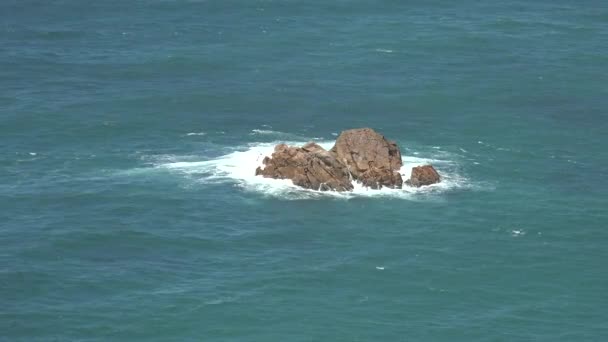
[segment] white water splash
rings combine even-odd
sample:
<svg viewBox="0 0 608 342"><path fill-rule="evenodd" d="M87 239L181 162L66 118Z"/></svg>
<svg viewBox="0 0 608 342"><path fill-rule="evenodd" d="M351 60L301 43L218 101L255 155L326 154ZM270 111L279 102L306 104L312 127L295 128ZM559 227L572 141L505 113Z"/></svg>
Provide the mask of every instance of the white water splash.
<svg viewBox="0 0 608 342"><path fill-rule="evenodd" d="M513 237L517 237L525 235L527 233L524 230L520 229L515 229L511 231L511 234Z"/></svg>
<svg viewBox="0 0 608 342"><path fill-rule="evenodd" d="M250 134L251 135L265 135L280 134L284 134L286 133L275 131L269 130L253 129Z"/></svg>
<svg viewBox="0 0 608 342"><path fill-rule="evenodd" d="M278 142L271 143L257 143L251 144L239 151L232 152L214 159L203 161L176 161L157 164L156 167L168 170L175 173L191 176L202 182L234 182L240 187L248 191L258 192L266 195L288 199L318 198L327 196L342 198L367 197L390 197L411 199L420 194L440 192L444 192L453 189L467 187L468 181L456 173L451 171L453 163L449 161L408 156L402 156L403 166L400 171L404 180L409 179L412 167L428 164L433 164L441 174L442 179L441 183L415 188L404 185L403 189L396 189L384 188L377 190L367 188L358 183L354 183L354 190L349 192L320 191L305 189L294 185L291 180L279 180L255 176L256 167L263 166L263 160L266 156L270 156ZM318 142L323 148L330 149L335 142ZM290 145L303 145L303 142L284 142Z"/></svg>

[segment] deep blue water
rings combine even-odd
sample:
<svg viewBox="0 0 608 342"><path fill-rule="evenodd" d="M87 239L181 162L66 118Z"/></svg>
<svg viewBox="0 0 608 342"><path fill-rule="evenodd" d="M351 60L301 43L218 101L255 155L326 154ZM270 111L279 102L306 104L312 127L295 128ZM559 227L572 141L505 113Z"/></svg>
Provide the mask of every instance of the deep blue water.
<svg viewBox="0 0 608 342"><path fill-rule="evenodd" d="M608 3L604 1L323 1L1 0L0 5L0 341L608 341L608 152ZM340 130L371 126L400 144L407 166L432 161L445 178L442 185L425 189L337 195L295 190L283 183L253 178L256 160L278 142L304 143L312 139L330 145Z"/></svg>

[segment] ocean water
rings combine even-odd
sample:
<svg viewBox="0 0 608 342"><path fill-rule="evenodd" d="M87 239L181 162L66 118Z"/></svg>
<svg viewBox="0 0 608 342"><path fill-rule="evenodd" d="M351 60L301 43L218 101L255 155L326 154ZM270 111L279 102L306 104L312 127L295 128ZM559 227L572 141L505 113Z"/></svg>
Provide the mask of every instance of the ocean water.
<svg viewBox="0 0 608 342"><path fill-rule="evenodd" d="M58 1L4 0L0 2L0 341L608 341L608 3L604 1L384 1L158 0ZM312 140L330 147L341 130L371 126L400 144L406 167L432 162L444 177L442 184L420 189L368 191L360 187L348 194L324 193L297 189L288 182L253 177L255 167L277 142L303 144Z"/></svg>

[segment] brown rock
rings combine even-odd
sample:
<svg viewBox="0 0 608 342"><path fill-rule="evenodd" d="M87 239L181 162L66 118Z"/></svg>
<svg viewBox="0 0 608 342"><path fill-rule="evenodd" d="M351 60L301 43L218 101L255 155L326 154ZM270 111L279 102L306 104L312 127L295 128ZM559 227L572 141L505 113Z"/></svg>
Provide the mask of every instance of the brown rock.
<svg viewBox="0 0 608 342"><path fill-rule="evenodd" d="M361 180L363 184L371 187L378 188L385 186L397 188L401 188L402 184L402 179L398 171L402 165L401 154L399 149L395 142L387 140L386 138L370 128L364 128L349 130L342 132L338 138L335 145L330 151L336 154L339 161L347 166L354 179Z"/></svg>
<svg viewBox="0 0 608 342"><path fill-rule="evenodd" d="M308 152L325 151L325 149L319 145L313 142L310 142L301 147L303 148L302 149Z"/></svg>
<svg viewBox="0 0 608 342"><path fill-rule="evenodd" d="M395 142L390 141L370 128L364 128L344 131L338 138L335 145L331 150L327 151L313 141L299 148L280 144L276 146L271 157L265 157L263 161L264 166L256 169L256 175L260 175L268 178L289 179L296 185L316 190L348 191L353 189L352 180L359 181L365 186L375 189L379 189L383 187L402 188L403 180L399 172L402 166L401 153ZM426 179L422 175L420 179L414 177L409 181L414 186L425 185Z"/></svg>
<svg viewBox="0 0 608 342"><path fill-rule="evenodd" d="M274 151L276 152L284 150L288 148L288 145L284 144L279 144L275 146Z"/></svg>
<svg viewBox="0 0 608 342"><path fill-rule="evenodd" d="M369 187L373 189L381 189L382 187L397 188L402 188L403 181L400 173L391 170L372 167L365 172L360 175L358 179L363 185Z"/></svg>
<svg viewBox="0 0 608 342"><path fill-rule="evenodd" d="M412 168L411 176L409 180L405 181L407 185L417 187L434 184L440 182L440 177L439 175L432 165L426 165Z"/></svg>
<svg viewBox="0 0 608 342"><path fill-rule="evenodd" d="M335 154L325 150L320 146L314 143L309 143L301 148L296 147L292 147L282 144L276 146L275 151L270 158L266 157L263 162L264 168L258 167L256 170L256 175L261 175L268 178L283 179L291 179L295 185L311 189L324 191L328 190L339 191L348 191L353 189L353 188L347 168L337 160Z"/></svg>

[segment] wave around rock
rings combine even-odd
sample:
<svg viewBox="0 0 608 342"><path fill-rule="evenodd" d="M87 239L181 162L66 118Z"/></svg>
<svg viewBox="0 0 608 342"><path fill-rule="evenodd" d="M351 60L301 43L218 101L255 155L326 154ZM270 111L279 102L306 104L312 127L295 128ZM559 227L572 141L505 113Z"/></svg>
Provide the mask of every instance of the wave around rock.
<svg viewBox="0 0 608 342"><path fill-rule="evenodd" d="M328 151L317 144L312 142L300 147L293 147L282 144L277 145L270 157L264 157L263 166L256 169L255 174L266 178L283 179L290 179L295 185L310 189L324 191L349 191L353 189L353 181L358 181L363 185L372 189L391 188L402 188L403 180L399 171L403 165L400 150L396 143L388 140L382 135L370 128L363 128L349 130L342 132L336 141L335 145ZM415 186L434 184L440 180L438 174L435 181L428 177L421 182L416 179L412 181L408 180L407 184Z"/></svg>

